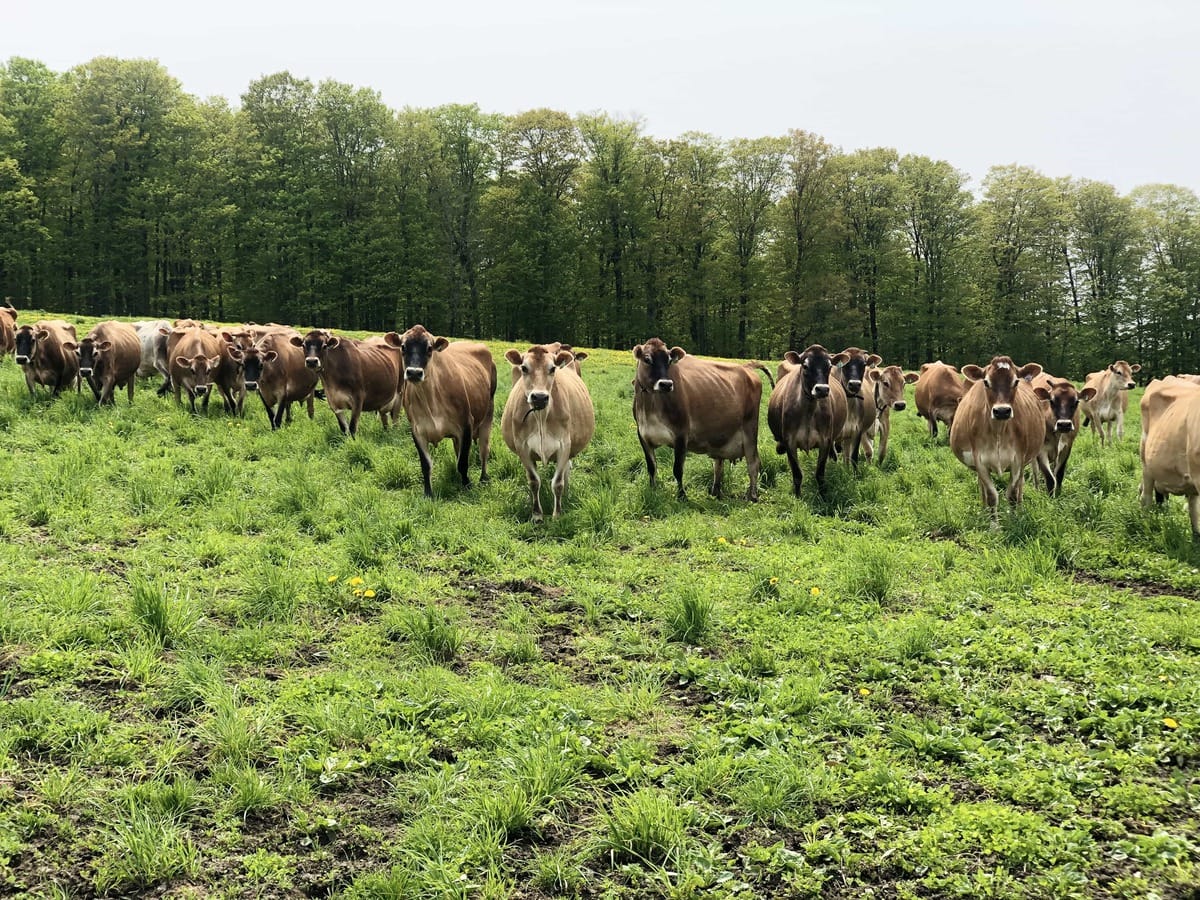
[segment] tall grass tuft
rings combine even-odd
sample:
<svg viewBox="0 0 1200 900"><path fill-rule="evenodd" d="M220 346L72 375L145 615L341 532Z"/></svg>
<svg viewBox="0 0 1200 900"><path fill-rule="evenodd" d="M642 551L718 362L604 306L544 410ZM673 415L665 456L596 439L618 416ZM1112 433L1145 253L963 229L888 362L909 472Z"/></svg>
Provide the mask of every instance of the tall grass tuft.
<svg viewBox="0 0 1200 900"><path fill-rule="evenodd" d="M400 625L405 635L414 645L434 662L445 664L451 662L457 658L465 642L466 634L463 627L437 607L429 605L420 610L410 610L401 617Z"/></svg>
<svg viewBox="0 0 1200 900"><path fill-rule="evenodd" d="M689 811L679 805L677 800L663 792L652 788L643 788L630 795L616 797L609 808L603 815L603 832L599 839L599 850L608 854L614 863L639 863L676 868L682 860L686 847L686 830L691 818Z"/></svg>
<svg viewBox="0 0 1200 900"><path fill-rule="evenodd" d="M152 640L167 649L177 647L186 642L195 632L201 619L199 608L190 595L177 588L171 597L165 584L134 575L129 581L130 589L130 611L139 628Z"/></svg>
<svg viewBox="0 0 1200 900"><path fill-rule="evenodd" d="M883 606L897 599L900 573L897 568L899 563L894 552L886 545L870 541L861 546L852 563L847 567L844 575L847 593L857 599Z"/></svg>
<svg viewBox="0 0 1200 900"><path fill-rule="evenodd" d="M125 894L146 889L179 875L192 875L198 871L200 858L198 849L180 825L171 818L163 818L146 809L134 807L112 824L96 868L95 889L102 894L113 892Z"/></svg>
<svg viewBox="0 0 1200 900"><path fill-rule="evenodd" d="M692 586L683 589L667 612L668 640L690 644L698 644L710 633L713 623L716 604L712 598L701 593Z"/></svg>

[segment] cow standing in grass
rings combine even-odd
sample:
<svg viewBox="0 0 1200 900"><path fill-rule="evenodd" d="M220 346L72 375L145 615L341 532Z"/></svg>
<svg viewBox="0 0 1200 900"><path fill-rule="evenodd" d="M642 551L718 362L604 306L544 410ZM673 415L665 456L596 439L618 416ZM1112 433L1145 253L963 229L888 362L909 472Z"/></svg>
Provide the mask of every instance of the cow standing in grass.
<svg viewBox="0 0 1200 900"><path fill-rule="evenodd" d="M99 405L110 405L114 403L115 389L126 387L130 404L132 404L137 373L142 361L140 340L136 329L130 324L113 320L101 323L93 327L78 345L79 370L81 378L86 379Z"/></svg>
<svg viewBox="0 0 1200 900"><path fill-rule="evenodd" d="M1140 403L1142 426L1140 453L1143 468L1140 493L1142 505L1162 504L1167 495L1183 495L1186 499L1194 542L1200 539L1200 385L1187 379L1169 376L1164 379L1155 379L1148 385Z"/></svg>
<svg viewBox="0 0 1200 900"><path fill-rule="evenodd" d="M555 355L545 346L533 346L523 354L515 349L506 352L506 359L512 365L513 387L502 413L502 432L505 443L520 459L527 473L532 499L534 523L542 521L543 515L540 493L541 482L537 468L539 462L555 462L552 484L554 498L553 517L559 517L568 484L572 459L586 447L594 433L595 421L593 405L586 386L573 367L573 353L560 349Z"/></svg>
<svg viewBox="0 0 1200 900"><path fill-rule="evenodd" d="M431 477L431 448L447 437L453 442L462 485L469 485L468 467L472 440L478 444L481 468L480 481L486 481L497 378L496 366L485 344L472 342L451 342L443 337L436 337L419 324L400 334L391 331L383 337L386 342L402 354L402 403L418 453L426 497L433 497Z"/></svg>
<svg viewBox="0 0 1200 900"><path fill-rule="evenodd" d="M221 365L223 342L215 332L197 326L191 326L172 330L168 345L172 352L170 375L176 403L182 404L181 393L186 390L188 396L190 411L196 413L196 397L202 398L202 411L207 412L212 391L213 381Z"/></svg>
<svg viewBox="0 0 1200 900"><path fill-rule="evenodd" d="M362 411L378 411L384 430L388 427L389 417L394 421L401 407L400 384L401 360L399 351L378 337L363 341L334 335L328 330L314 329L302 336L296 335L289 339L293 345L303 349L305 366L320 373L327 401L337 420L342 433L354 439Z"/></svg>
<svg viewBox="0 0 1200 900"><path fill-rule="evenodd" d="M845 360L845 354L830 355L823 346L814 344L801 353L789 350L779 368L779 378L768 404L768 424L776 443L776 453L786 454L792 474L794 495L800 496L803 475L798 462L797 451L819 449L816 475L820 490L824 485L826 463L831 456L836 458L835 442L843 432L847 416L847 400L840 381L831 375L834 367Z"/></svg>
<svg viewBox="0 0 1200 900"><path fill-rule="evenodd" d="M939 421L951 428L958 407L966 391L966 386L957 369L940 361L921 365L915 391L915 402L918 416L926 419L931 437L937 438Z"/></svg>
<svg viewBox="0 0 1200 900"><path fill-rule="evenodd" d="M882 362L881 356L851 346L837 355L844 360L834 366L833 375L843 388L847 403L847 413L838 440L840 451L845 459L856 469L861 446L875 428L877 411L868 391L869 385L868 371Z"/></svg>
<svg viewBox="0 0 1200 900"><path fill-rule="evenodd" d="M637 365L634 381L633 411L651 485L656 485L655 448L668 445L674 449L674 473L680 499L685 499L684 464L688 452L706 454L715 461L711 490L712 496L721 497L724 461L745 458L749 477L748 500L757 500L760 463L757 447L762 383L751 368L761 368L755 363L746 365L697 359L678 347L668 349L662 340L655 337L632 349Z"/></svg>
<svg viewBox="0 0 1200 900"><path fill-rule="evenodd" d="M1040 465L1034 468L1035 479L1041 468L1048 468L1053 474L1053 482L1046 485L1051 495L1057 495L1061 491L1066 469L1079 428L1080 418L1079 408L1081 403L1091 400L1095 394L1094 388L1087 387L1080 391L1069 381L1050 378L1044 379L1039 376L1031 382L1035 395L1043 402L1044 440Z"/></svg>
<svg viewBox="0 0 1200 900"><path fill-rule="evenodd" d="M145 320L133 323L139 339L141 360L137 374L141 377L148 377L158 373L162 376L162 382L157 390L158 396L163 396L171 389L169 357L167 350L168 335L172 324L165 320Z"/></svg>
<svg viewBox="0 0 1200 900"><path fill-rule="evenodd" d="M906 373L898 366L892 366L870 369L867 373L869 388L867 392L871 398L876 411L875 424L872 433L878 437L878 446L877 463L882 464L886 456L890 434L890 414L892 410L903 411L906 407L905 386L918 381L919 375L912 372ZM871 433L864 435L862 449L869 460L872 456Z"/></svg>
<svg viewBox="0 0 1200 900"><path fill-rule="evenodd" d="M18 315L17 310L8 303L0 307L0 361L7 355L12 354L15 349L15 334Z"/></svg>
<svg viewBox="0 0 1200 900"><path fill-rule="evenodd" d="M1117 440L1123 439L1124 418L1128 405L1129 391L1137 386L1132 376L1141 369L1140 364L1130 364L1123 360L1118 360L1102 371L1090 373L1086 376L1085 387L1094 388L1095 396L1082 404L1082 411L1102 447L1113 440L1113 424L1115 423Z"/></svg>
<svg viewBox="0 0 1200 900"><path fill-rule="evenodd" d="M300 336L292 329L279 328L266 334L245 350L231 344L230 353L241 362L245 389L249 393L256 393L261 399L273 431L292 419L292 404L298 402L306 403L308 416L311 420L315 415L314 394L318 378L317 371L306 366L303 350L293 344L291 338Z"/></svg>
<svg viewBox="0 0 1200 900"><path fill-rule="evenodd" d="M27 386L31 395L35 395L35 384L49 387L53 396L57 397L64 388L78 387L78 358L76 354L76 331L74 326L62 320L41 320L30 326L22 326L15 331L14 344L16 362L24 370Z"/></svg>

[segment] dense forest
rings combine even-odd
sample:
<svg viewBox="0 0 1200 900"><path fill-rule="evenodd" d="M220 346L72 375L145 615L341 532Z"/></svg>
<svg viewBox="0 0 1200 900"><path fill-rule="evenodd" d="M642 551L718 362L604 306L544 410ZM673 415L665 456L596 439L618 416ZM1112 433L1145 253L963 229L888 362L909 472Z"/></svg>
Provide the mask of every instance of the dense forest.
<svg viewBox="0 0 1200 900"><path fill-rule="evenodd" d="M700 353L771 358L812 341L872 348L894 363L983 360L999 349L1073 376L1119 356L1139 361L1152 372L1200 369L1200 199L1184 187L1149 184L1123 196L1107 183L1046 175L1023 165L996 166L973 194L966 174L946 162L884 148L845 151L802 129L783 136L724 140L699 132L666 141L647 136L638 121L537 109L508 117L464 105L393 111L370 89L278 73L250 83L235 110L224 98L195 99L157 61L100 57L61 74L27 58L0 65L0 291L17 305L85 314L242 319L377 330L420 323L441 334L625 348L653 334Z"/></svg>

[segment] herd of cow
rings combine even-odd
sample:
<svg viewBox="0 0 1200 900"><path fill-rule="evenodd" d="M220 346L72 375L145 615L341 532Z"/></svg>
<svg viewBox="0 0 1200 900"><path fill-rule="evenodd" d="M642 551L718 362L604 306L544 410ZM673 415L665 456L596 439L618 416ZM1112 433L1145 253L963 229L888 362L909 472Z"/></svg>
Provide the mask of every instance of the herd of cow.
<svg viewBox="0 0 1200 900"><path fill-rule="evenodd" d="M712 494L721 496L724 461L746 460L751 501L758 497L758 439L763 371L773 387L766 417L778 451L788 459L797 496L803 481L797 451L819 451L815 474L822 489L828 459L886 458L891 411L905 409L905 385L914 383L917 411L936 438L939 422L947 425L953 455L977 473L983 502L995 515L999 496L991 476L1009 472L1008 500L1020 503L1027 466L1052 496L1060 490L1082 414L1102 445L1120 437L1136 366L1122 360L1088 376L1082 390L1031 363L1018 367L1008 356L997 356L985 367L925 363L918 374L882 364L880 356L853 347L835 354L818 345L786 353L774 377L762 364L701 360L655 337L635 347L633 413L651 484L657 484L656 447L672 447L678 494L684 496L683 467L688 452L713 458ZM417 450L426 494L432 496L430 449L446 437L453 441L460 478L467 485L471 443L478 445L481 480L486 480L497 378L496 366L485 344L436 337L420 326L363 340L272 324L223 329L191 320L99 323L80 341L72 324L56 319L18 326L16 309L0 306L0 351L14 354L32 394L39 384L56 394L87 381L99 404L111 404L119 388L132 399L136 377L161 374L160 396L173 390L177 404L186 390L192 412L218 391L226 411L241 414L247 392L260 396L273 430L290 420L292 404L305 402L310 419L321 390L343 433L355 437L362 412L377 412L385 429L404 409ZM554 517L560 515L573 459L589 442L595 429L594 409L579 366L588 354L559 342L506 352L514 385L502 412L501 433L528 473L535 522L542 519L538 463L553 462ZM1142 400L1143 503L1177 493L1187 496L1193 531L1200 534L1200 497L1191 476L1192 434L1200 435L1200 376L1173 376L1151 382Z"/></svg>

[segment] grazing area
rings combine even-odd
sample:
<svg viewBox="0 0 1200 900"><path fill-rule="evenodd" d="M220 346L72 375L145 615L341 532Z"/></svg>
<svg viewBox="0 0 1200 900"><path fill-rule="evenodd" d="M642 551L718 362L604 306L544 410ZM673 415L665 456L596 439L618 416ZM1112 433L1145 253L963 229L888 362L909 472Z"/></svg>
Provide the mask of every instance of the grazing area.
<svg viewBox="0 0 1200 900"><path fill-rule="evenodd" d="M430 499L405 417L386 432L372 413L345 437L326 402L275 431L252 394L241 417L156 396L157 374L104 408L87 391L31 394L10 356L0 364L0 895L228 897L1195 897L1200 883L1200 563L1182 498L1148 510L1138 500L1139 388L1130 401L1124 437L1103 448L1091 432L1079 435L1057 499L1028 484L1018 510L1000 500L997 527L980 502L979 482L909 405L892 413L884 463L830 461L819 493L813 454L800 454L800 496L767 428L759 428L760 500L751 504L745 460L726 467L723 500L708 495L714 465L704 454L687 456L682 501L671 477L651 488L632 413L635 361L630 352L590 351L581 372L595 408L595 436L574 461L562 516L531 523L529 481L495 429L488 481L464 487L449 439L432 451ZM494 429L512 385L504 345L488 345L498 366ZM84 335L96 320L71 320Z"/></svg>

